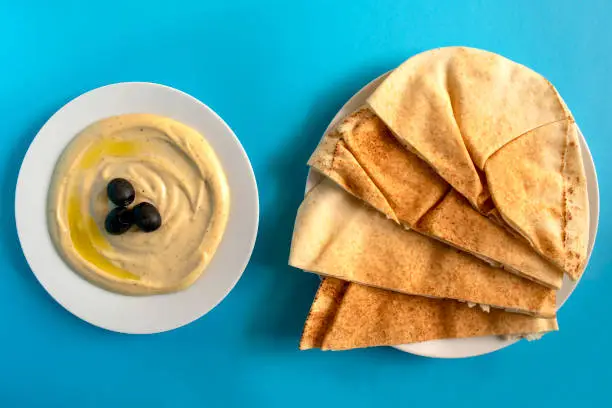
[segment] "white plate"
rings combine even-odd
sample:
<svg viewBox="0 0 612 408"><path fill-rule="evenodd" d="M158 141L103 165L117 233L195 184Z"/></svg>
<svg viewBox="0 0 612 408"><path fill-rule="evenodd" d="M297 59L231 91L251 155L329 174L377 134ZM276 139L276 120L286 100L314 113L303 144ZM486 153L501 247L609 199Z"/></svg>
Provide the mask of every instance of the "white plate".
<svg viewBox="0 0 612 408"><path fill-rule="evenodd" d="M236 136L223 120L207 106L187 94L172 88L156 84L135 82L109 85L88 92L74 99L55 113L41 129L31 144L22 163L16 187L15 213L18 234L25 257L38 280L51 296L71 313L92 324L112 331L143 334L167 331L186 325L207 313L225 297L240 278L253 250L258 224L258 194L255 178L248 158ZM172 118L192 127L203 134L216 152L226 172L231 194L230 215L224 236L211 262L202 276L187 290L172 294L140 297L124 296L101 289L84 280L66 265L55 250L47 230L46 211L47 193L56 161L66 145L78 132L90 124L103 118L127 113L152 113Z"/></svg>
<svg viewBox="0 0 612 408"><path fill-rule="evenodd" d="M517 340L505 340L497 336L489 336L475 338L438 340L395 346L399 350L422 356L440 358L457 358L468 357L486 354L503 348L515 343ZM590 220L589 241L587 259L590 258L596 237L599 214L599 192L597 178L592 156L582 133L579 131L580 140L583 156L583 160L586 173L590 211ZM369 83L353 96L340 110L333 119L324 134L326 134L336 126L341 119L356 110L365 103L367 99L384 79L391 73L387 72ZM563 279L563 284L557 295L557 308L559 309L568 298L578 283L570 280L567 276ZM306 191L310 190L317 182L321 175L310 170L306 184Z"/></svg>

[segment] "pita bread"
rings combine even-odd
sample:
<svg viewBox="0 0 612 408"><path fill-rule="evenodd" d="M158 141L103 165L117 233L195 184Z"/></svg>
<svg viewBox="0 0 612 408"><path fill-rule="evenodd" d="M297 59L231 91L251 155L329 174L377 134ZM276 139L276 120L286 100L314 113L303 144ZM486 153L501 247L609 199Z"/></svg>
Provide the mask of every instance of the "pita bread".
<svg viewBox="0 0 612 408"><path fill-rule="evenodd" d="M502 219L530 242L534 249L575 279L581 275L586 258L586 243L588 239L588 204L584 174L579 145L572 145L571 134L575 134L575 125L570 113L554 88L544 77L523 66L493 53L464 47L449 47L426 52L409 59L394 71L368 99L369 106L391 129L401 144L415 152L483 214L488 214L491 209L490 194L491 183L495 184L494 203ZM510 167L521 171L512 175ZM521 199L521 205L511 205ZM495 164L488 165L490 158ZM571 203L566 202L571 195Z"/></svg>
<svg viewBox="0 0 612 408"><path fill-rule="evenodd" d="M316 293L304 327L300 343L300 349L321 348L327 329L332 326L335 314L341 304L346 290L351 283L342 280L331 278L324 278L321 283Z"/></svg>
<svg viewBox="0 0 612 408"><path fill-rule="evenodd" d="M476 211L462 196L458 194L429 166L415 155L402 147L382 121L370 109L361 109L345 118L338 127L324 137L309 161L310 166L336 182L348 192L366 202L393 220L470 253L496 266L502 266L507 270L552 288L559 288L562 283L562 271L536 254L527 242Z"/></svg>
<svg viewBox="0 0 612 408"><path fill-rule="evenodd" d="M296 268L349 281L415 295L455 299L546 317L555 316L555 291L487 264L472 256L410 230L405 229L358 199L350 195L330 179L324 179L307 194L297 213L289 263Z"/></svg>
<svg viewBox="0 0 612 408"><path fill-rule="evenodd" d="M496 310L487 313L462 303L450 300L433 299L396 293L326 277L322 282L314 300L306 322L300 344L300 349L320 348L324 350L342 350L365 347L397 345L437 339L460 338L494 335L515 335L540 334L558 330L556 319L544 319Z"/></svg>
<svg viewBox="0 0 612 408"><path fill-rule="evenodd" d="M578 279L585 266L588 241L588 226L589 214L586 181L575 123L570 119L537 128L516 139L491 156L485 167L487 180L495 204L504 220L528 240L538 252L545 254L574 280Z"/></svg>
<svg viewBox="0 0 612 408"><path fill-rule="evenodd" d="M398 143L383 122L375 116L373 112L367 109L360 109L343 120L331 134L326 135L309 160L309 165L338 182L356 196L371 204L395 221L403 221L411 225L415 224L428 210L446 194L450 187L433 169L414 155L407 152Z"/></svg>
<svg viewBox="0 0 612 408"><path fill-rule="evenodd" d="M452 188L445 197L433 208L421 218L415 227L416 231L429 236L434 237L455 247L468 252L494 266L502 268L519 276L535 281L548 287L561 288L563 273L556 267L536 253L523 238L511 233L505 228L495 223L480 214L471 207L465 198Z"/></svg>

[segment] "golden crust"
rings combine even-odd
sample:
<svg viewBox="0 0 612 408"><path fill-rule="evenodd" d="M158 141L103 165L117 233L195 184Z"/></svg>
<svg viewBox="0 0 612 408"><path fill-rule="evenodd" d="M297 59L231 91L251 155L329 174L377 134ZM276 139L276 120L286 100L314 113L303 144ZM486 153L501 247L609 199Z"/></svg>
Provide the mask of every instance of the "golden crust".
<svg viewBox="0 0 612 408"><path fill-rule="evenodd" d="M520 311L524 313L552 317L555 313L555 291L487 264L468 254L452 248L447 245L405 228L387 219L383 215L347 193L335 183L328 179L324 179L308 193L297 214L289 262L294 267L332 277L409 294L454 299Z"/></svg>
<svg viewBox="0 0 612 408"><path fill-rule="evenodd" d="M504 220L527 239L536 250L568 273L573 279L577 279L583 271L586 260L588 240L588 201L585 175L574 121L568 119L538 128L516 139L490 157L486 165L486 175L494 202Z"/></svg>
<svg viewBox="0 0 612 408"><path fill-rule="evenodd" d="M465 198L455 190L451 190L438 205L430 210L419 222L415 227L417 231L451 244L484 260L518 275L553 288L559 288L562 283L562 272L533 251L527 241L512 233L506 228L480 214L471 207Z"/></svg>
<svg viewBox="0 0 612 408"><path fill-rule="evenodd" d="M326 278L322 281L317 291L307 318L300 341L299 348L303 350L314 348L321 348L325 334L331 326L337 310L341 302L349 283L338 279Z"/></svg>
<svg viewBox="0 0 612 408"><path fill-rule="evenodd" d="M487 313L476 307L470 308L467 304L449 300L433 299L396 293L330 278L326 278L320 286L307 319L300 345L300 349L320 348L324 350L341 350L366 347L396 345L437 339L460 338L493 335L521 335L548 332L558 330L556 319L544 319L496 310Z"/></svg>
<svg viewBox="0 0 612 408"><path fill-rule="evenodd" d="M562 280L562 272L533 251L523 238L508 233L507 229L484 217L464 200L452 199L460 196L424 162L400 145L384 124L371 110L363 108L345 118L335 130L325 136L309 161L311 166L337 183L350 193L371 205L390 219L480 257L505 266L508 270L550 287L560 288Z"/></svg>
<svg viewBox="0 0 612 408"><path fill-rule="evenodd" d="M490 193L504 222L528 241L536 251L574 279L581 275L586 259L586 244L588 240L588 201L582 160L572 116L556 90L544 77L521 65L493 53L464 47L449 47L427 51L407 60L391 74L368 99L369 106L390 128L400 143L415 152L483 214L489 214Z"/></svg>

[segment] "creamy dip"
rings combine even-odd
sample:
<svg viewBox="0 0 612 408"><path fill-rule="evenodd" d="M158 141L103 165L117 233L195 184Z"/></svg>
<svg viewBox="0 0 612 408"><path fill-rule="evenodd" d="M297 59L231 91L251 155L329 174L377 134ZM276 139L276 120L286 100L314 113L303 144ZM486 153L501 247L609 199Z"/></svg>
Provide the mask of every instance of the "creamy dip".
<svg viewBox="0 0 612 408"><path fill-rule="evenodd" d="M181 290L192 284L203 272L213 256L225 231L229 210L229 190L223 170L215 153L200 133L187 126L168 118L147 114L129 114L104 119L89 126L74 138L64 151L55 168L48 199L48 218L50 234L57 249L68 264L77 272L90 281L102 287L119 293L139 295L171 292ZM136 192L134 203L148 202L156 206L162 216L162 226L151 234L143 232L134 227L122 235L111 235L105 231L104 222L108 212L115 206L107 199L107 183L116 177L129 180Z"/></svg>

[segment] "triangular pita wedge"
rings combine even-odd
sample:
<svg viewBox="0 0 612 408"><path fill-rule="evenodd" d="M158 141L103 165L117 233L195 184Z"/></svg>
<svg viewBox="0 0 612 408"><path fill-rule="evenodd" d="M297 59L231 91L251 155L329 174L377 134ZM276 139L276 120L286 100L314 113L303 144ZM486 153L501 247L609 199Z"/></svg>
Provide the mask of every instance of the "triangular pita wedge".
<svg viewBox="0 0 612 408"><path fill-rule="evenodd" d="M488 183L494 202L504 220L531 242L532 246L539 252L546 255L567 272L572 279L578 279L585 266L588 241L588 227L589 211L585 176L575 122L569 120L559 122L538 128L516 139L492 155L487 162L485 168Z"/></svg>
<svg viewBox="0 0 612 408"><path fill-rule="evenodd" d="M402 147L382 121L369 109L363 108L348 116L331 132L326 134L309 161L310 166L333 180L353 195L368 203L393 220L470 253L493 264L552 288L560 288L562 281L562 271L538 255L524 239L479 213L429 166L415 155Z"/></svg>
<svg viewBox="0 0 612 408"><path fill-rule="evenodd" d="M325 178L307 194L297 213L289 263L296 268L349 281L415 295L454 299L546 317L555 316L555 291L487 264L470 255L411 230L407 230L345 191L331 180Z"/></svg>
<svg viewBox="0 0 612 408"><path fill-rule="evenodd" d="M537 127L567 118L569 114L552 85L542 76L523 66L496 54L477 49L462 47L448 47L428 51L412 57L393 71L390 75L368 99L368 103L396 134L398 138L424 157L446 180L465 196L477 207L489 197L476 169L483 170L487 159L496 151L517 137Z"/></svg>
<svg viewBox="0 0 612 408"><path fill-rule="evenodd" d="M537 251L575 279L581 275L585 263L588 238L588 202L584 173L575 125L570 113L554 88L544 77L521 65L493 53L464 47L448 47L429 51L411 58L391 73L368 100L369 106L391 129L398 140L428 163L448 182L485 215L491 211L490 192L501 219L529 241Z"/></svg>
<svg viewBox="0 0 612 408"><path fill-rule="evenodd" d="M401 294L348 282L332 278L325 278L319 287L306 322L300 343L300 349L320 348L324 350L342 350L367 347L396 345L438 339L462 338L493 335L541 335L548 332L558 330L556 318L544 319L496 310L487 313L457 301L428 298Z"/></svg>

